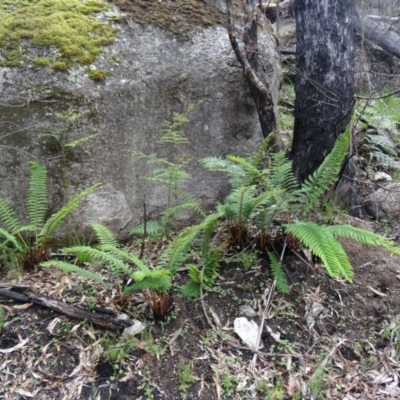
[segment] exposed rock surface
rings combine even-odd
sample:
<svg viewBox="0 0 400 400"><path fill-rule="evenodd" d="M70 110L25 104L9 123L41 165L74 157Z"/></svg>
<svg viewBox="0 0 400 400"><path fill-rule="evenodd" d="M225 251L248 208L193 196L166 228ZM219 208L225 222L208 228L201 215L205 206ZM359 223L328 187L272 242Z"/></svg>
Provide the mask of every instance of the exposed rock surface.
<svg viewBox="0 0 400 400"><path fill-rule="evenodd" d="M392 183L388 184L374 192L367 197L364 203L365 208L368 214L378 220L385 220L394 228L400 228L400 183Z"/></svg>
<svg viewBox="0 0 400 400"><path fill-rule="evenodd" d="M116 214L111 226L115 233L124 233L142 220L142 203L146 200L149 218L157 217L164 211L167 201L166 190L145 180L150 174L147 164L130 155L130 151L168 156L167 149L158 143L163 121L171 119L173 112L185 112L190 104L197 104L188 116L190 121L185 130L191 143L185 147L193 179L188 184L188 191L200 200L205 207L223 195L226 185L222 178L201 169L197 161L204 156L222 156L228 154L245 154L256 149L262 139L257 115L240 68L235 67L236 63L225 27L206 28L194 35L191 41L181 42L157 28L139 25L129 20L121 26L117 41L105 48L105 52L90 69L108 69L112 74L102 83L89 79L86 67L76 66L67 72L55 72L49 68L35 68L28 60L22 63L20 68L0 68L0 182L0 195L8 200L22 213L26 195L29 160L35 159L47 166L50 173L52 210L59 209L66 191L59 189L66 183L69 198L95 182L112 185L112 190L99 189L86 204L79 217L79 224L84 231L93 216ZM267 24L261 32L261 52L264 56L262 67L269 80L274 99L277 99L280 77L279 55L276 51L276 41L270 28ZM92 134L98 134L95 138L66 152L66 170L63 166L61 149L53 138L39 136L45 132L59 133L67 143ZM57 119L49 108L65 115L79 113L83 115L74 122Z"/></svg>

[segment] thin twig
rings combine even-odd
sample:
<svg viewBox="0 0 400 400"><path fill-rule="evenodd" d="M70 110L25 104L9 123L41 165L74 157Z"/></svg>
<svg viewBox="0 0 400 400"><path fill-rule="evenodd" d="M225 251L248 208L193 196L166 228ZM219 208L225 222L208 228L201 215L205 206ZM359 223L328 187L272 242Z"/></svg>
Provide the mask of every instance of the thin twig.
<svg viewBox="0 0 400 400"><path fill-rule="evenodd" d="M266 314L268 313L270 304L271 304L273 298L273 294L275 289L276 283L276 279L275 279L272 284L266 304L264 310L260 324L256 344L254 350L257 350L256 351L253 356L252 362L250 364L250 371L254 371L257 359L259 346L260 346L261 337L265 320Z"/></svg>
<svg viewBox="0 0 400 400"><path fill-rule="evenodd" d="M260 324L256 344L254 349L255 351L252 361L249 368L252 373L254 371L257 359L258 351L260 344L263 329L266 316L269 311L270 306L272 302L277 280L275 279L272 284L264 310ZM286 237L285 240L281 255L280 256L280 262L282 262L284 255L287 243L286 242Z"/></svg>

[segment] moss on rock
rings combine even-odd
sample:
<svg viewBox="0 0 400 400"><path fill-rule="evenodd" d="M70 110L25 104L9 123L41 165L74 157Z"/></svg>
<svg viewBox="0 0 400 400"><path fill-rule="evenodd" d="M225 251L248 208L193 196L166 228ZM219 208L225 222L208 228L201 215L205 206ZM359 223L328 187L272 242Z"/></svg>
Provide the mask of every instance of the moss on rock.
<svg viewBox="0 0 400 400"><path fill-rule="evenodd" d="M35 66L51 65L55 70L66 70L74 63L86 65L93 63L99 54L103 51L102 47L113 42L116 37L117 30L108 24L102 22L96 18L95 14L107 9L111 5L99 0L0 0L0 66L7 67L15 67L20 65L23 60L27 58L29 44L46 49L33 60ZM45 59L49 59L49 63L44 63ZM57 51L48 51L53 48Z"/></svg>
<svg viewBox="0 0 400 400"><path fill-rule="evenodd" d="M177 0L173 1L135 0L112 0L112 3L119 7L123 11L129 13L130 18L135 22L141 24L147 24L158 27L175 36L181 40L187 40L191 39L193 32L202 27L210 27L220 25L226 25L226 16L213 4L213 0Z"/></svg>

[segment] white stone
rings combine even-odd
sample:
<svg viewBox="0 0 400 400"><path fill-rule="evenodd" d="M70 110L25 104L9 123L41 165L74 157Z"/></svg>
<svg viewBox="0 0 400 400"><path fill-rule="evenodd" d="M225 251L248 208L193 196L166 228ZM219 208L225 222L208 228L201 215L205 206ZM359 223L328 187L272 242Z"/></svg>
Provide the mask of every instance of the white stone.
<svg viewBox="0 0 400 400"><path fill-rule="evenodd" d="M392 181L392 177L388 174L384 172L377 172L374 177L374 180L375 182L380 181L385 181L390 182Z"/></svg>
<svg viewBox="0 0 400 400"><path fill-rule="evenodd" d="M249 348L253 349L256 347L259 327L254 321L249 321L246 317L241 317L234 320L234 331Z"/></svg>
<svg viewBox="0 0 400 400"><path fill-rule="evenodd" d="M140 321L136 320L135 320L132 326L129 327L124 329L123 334L123 335L128 336L135 336L145 329L146 328L145 324Z"/></svg>

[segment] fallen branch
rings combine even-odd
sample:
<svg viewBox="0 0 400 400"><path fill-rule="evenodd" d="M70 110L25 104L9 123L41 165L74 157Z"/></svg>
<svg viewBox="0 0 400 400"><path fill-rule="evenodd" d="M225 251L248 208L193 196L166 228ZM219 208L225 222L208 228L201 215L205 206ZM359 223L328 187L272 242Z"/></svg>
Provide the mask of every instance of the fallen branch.
<svg viewBox="0 0 400 400"><path fill-rule="evenodd" d="M21 302L37 304L53 310L69 317L81 320L87 320L96 325L114 331L131 326L131 321L123 320L108 316L104 314L100 314L86 311L80 308L66 304L60 300L55 299L44 295L34 295L28 296L13 292L7 289L0 289L0 297L3 297L15 300Z"/></svg>

